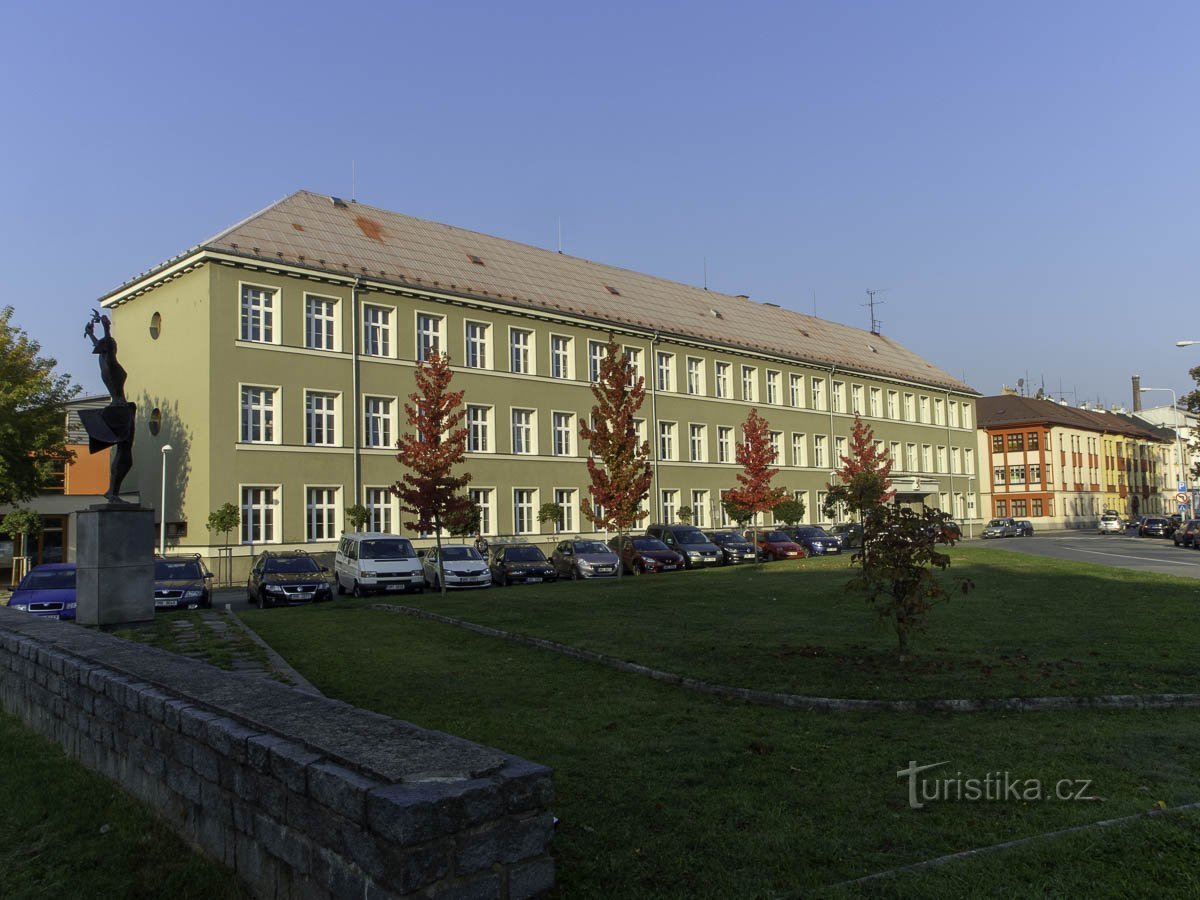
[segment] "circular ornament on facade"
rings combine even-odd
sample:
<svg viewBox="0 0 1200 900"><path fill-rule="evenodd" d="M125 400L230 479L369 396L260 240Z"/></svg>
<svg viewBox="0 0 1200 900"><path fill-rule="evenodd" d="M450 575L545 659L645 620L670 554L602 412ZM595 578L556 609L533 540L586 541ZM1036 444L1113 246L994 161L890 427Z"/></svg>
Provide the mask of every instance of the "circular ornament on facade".
<svg viewBox="0 0 1200 900"><path fill-rule="evenodd" d="M150 321L149 332L152 339L157 339L161 332L161 324L162 318L160 313L156 311L153 314Z"/></svg>

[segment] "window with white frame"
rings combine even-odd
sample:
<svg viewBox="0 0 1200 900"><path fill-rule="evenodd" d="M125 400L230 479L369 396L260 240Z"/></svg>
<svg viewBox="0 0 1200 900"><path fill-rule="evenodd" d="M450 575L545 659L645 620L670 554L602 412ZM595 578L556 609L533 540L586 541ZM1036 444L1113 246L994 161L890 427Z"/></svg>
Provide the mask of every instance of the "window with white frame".
<svg viewBox="0 0 1200 900"><path fill-rule="evenodd" d="M732 444L733 438L732 434L733 430L732 427L724 426L718 426L717 431L717 459L718 463L729 463L733 461Z"/></svg>
<svg viewBox="0 0 1200 900"><path fill-rule="evenodd" d="M961 463L961 448L953 447L950 452L951 474L959 474L962 472Z"/></svg>
<svg viewBox="0 0 1200 900"><path fill-rule="evenodd" d="M847 438L838 436L834 440L834 458L832 462L834 467L843 465L842 458L846 455L847 449Z"/></svg>
<svg viewBox="0 0 1200 900"><path fill-rule="evenodd" d="M729 380L730 376L730 364L725 362L714 362L714 388L716 397L727 399L731 397Z"/></svg>
<svg viewBox="0 0 1200 900"><path fill-rule="evenodd" d="M338 394L316 391L305 391L305 444L317 446L336 446L338 443L336 427L336 410Z"/></svg>
<svg viewBox="0 0 1200 900"><path fill-rule="evenodd" d="M755 367L742 365L741 370L741 397L743 401L753 402L757 402L757 370Z"/></svg>
<svg viewBox="0 0 1200 900"><path fill-rule="evenodd" d="M338 533L337 522L339 489L335 487L307 487L306 492L306 541L327 541L335 539Z"/></svg>
<svg viewBox="0 0 1200 900"><path fill-rule="evenodd" d="M248 443L275 443L275 413L277 392L275 388L257 386L243 385L240 390L241 425L240 432L240 441Z"/></svg>
<svg viewBox="0 0 1200 900"><path fill-rule="evenodd" d="M589 381L595 383L599 381L602 362L606 355L606 348L604 344L596 341L588 341L588 348L589 374Z"/></svg>
<svg viewBox="0 0 1200 900"><path fill-rule="evenodd" d="M936 450L936 471L944 473L948 471L948 466L947 447L939 445Z"/></svg>
<svg viewBox="0 0 1200 900"><path fill-rule="evenodd" d="M479 532L483 535L495 534L493 527L494 519L492 505L493 490L489 488L470 488L467 495L479 512Z"/></svg>
<svg viewBox="0 0 1200 900"><path fill-rule="evenodd" d="M825 505L827 496L827 492L823 491L816 491L816 509L818 517L818 521L826 521Z"/></svg>
<svg viewBox="0 0 1200 900"><path fill-rule="evenodd" d="M676 522L676 518L678 506L678 496L679 492L676 490L661 490L661 512L662 516L661 521L665 524L672 524Z"/></svg>
<svg viewBox="0 0 1200 900"><path fill-rule="evenodd" d="M880 389L872 386L869 390L869 415L879 419L882 415L882 393Z"/></svg>
<svg viewBox="0 0 1200 900"><path fill-rule="evenodd" d="M492 429L491 425L492 407L479 405L466 405L467 445L467 452L486 453L492 451L491 438Z"/></svg>
<svg viewBox="0 0 1200 900"><path fill-rule="evenodd" d="M899 396L897 391L889 390L887 393L887 417L890 419L897 419L899 414L898 400Z"/></svg>
<svg viewBox="0 0 1200 900"><path fill-rule="evenodd" d="M927 444L923 444L921 450L922 471L929 472L933 471L932 446Z"/></svg>
<svg viewBox="0 0 1200 900"><path fill-rule="evenodd" d="M808 462L807 457L806 435L803 433L792 433L791 438L792 453L791 462L792 466L797 467L807 467Z"/></svg>
<svg viewBox="0 0 1200 900"><path fill-rule="evenodd" d="M907 471L914 472L918 472L917 457L917 448L915 443L907 443L905 446L905 457L906 463L905 467Z"/></svg>
<svg viewBox="0 0 1200 900"><path fill-rule="evenodd" d="M910 393L904 393L903 398L903 416L905 421L916 421L915 404L915 396Z"/></svg>
<svg viewBox="0 0 1200 900"><path fill-rule="evenodd" d="M367 304L363 304L362 308L363 354L367 356L386 357L390 356L392 344L391 333L391 308Z"/></svg>
<svg viewBox="0 0 1200 900"><path fill-rule="evenodd" d="M513 521L515 534L530 534L535 532L535 489L518 488L513 490Z"/></svg>
<svg viewBox="0 0 1200 900"><path fill-rule="evenodd" d="M934 423L938 425L946 425L946 416L945 401L940 398L934 398Z"/></svg>
<svg viewBox="0 0 1200 900"><path fill-rule="evenodd" d="M332 351L337 349L336 342L336 299L308 294L305 294L305 348Z"/></svg>
<svg viewBox="0 0 1200 900"><path fill-rule="evenodd" d="M955 518L961 520L966 518L966 507L964 494L957 491L954 495L954 512L953 514Z"/></svg>
<svg viewBox="0 0 1200 900"><path fill-rule="evenodd" d="M823 468L827 466L826 443L826 437L822 435L815 435L813 439L813 465L818 468Z"/></svg>
<svg viewBox="0 0 1200 900"><path fill-rule="evenodd" d="M686 362L687 370L687 393L694 395L703 395L705 392L704 379L704 367L702 359L692 357L688 357Z"/></svg>
<svg viewBox="0 0 1200 900"><path fill-rule="evenodd" d="M812 408L816 410L822 410L826 409L825 382L822 378L813 377L811 380L811 388Z"/></svg>
<svg viewBox="0 0 1200 900"><path fill-rule="evenodd" d="M656 390L661 391L674 391L674 354L659 351L656 355Z"/></svg>
<svg viewBox="0 0 1200 900"><path fill-rule="evenodd" d="M269 486L242 486L241 491L241 543L246 544L271 543L277 542L276 523L277 487Z"/></svg>
<svg viewBox="0 0 1200 900"><path fill-rule="evenodd" d="M393 409L395 401L391 398L371 396L366 396L363 403L364 421L364 442L366 447L385 448L393 447Z"/></svg>
<svg viewBox="0 0 1200 900"><path fill-rule="evenodd" d="M443 321L441 317L427 314L418 314L416 318L417 345L416 350L416 357L418 361L428 360L433 353L440 352L442 345L441 329Z"/></svg>
<svg viewBox="0 0 1200 900"><path fill-rule="evenodd" d="M525 329L510 328L509 332L510 338L510 368L512 372L523 374L534 374L532 348L533 332Z"/></svg>
<svg viewBox="0 0 1200 900"><path fill-rule="evenodd" d="M773 465L781 465L784 459L783 438L783 432L771 431L769 435L770 444L774 452Z"/></svg>
<svg viewBox="0 0 1200 900"><path fill-rule="evenodd" d="M513 409L511 413L512 433L512 453L517 454L535 454L535 436L534 425L535 411L530 409Z"/></svg>
<svg viewBox="0 0 1200 900"><path fill-rule="evenodd" d="M860 415L864 413L864 393L863 386L855 384L851 386L851 412Z"/></svg>
<svg viewBox="0 0 1200 900"><path fill-rule="evenodd" d="M807 524L811 521L810 514L811 509L807 501L807 492L802 490L795 490L792 494L794 500L802 504L805 509L801 518L801 524Z"/></svg>
<svg viewBox="0 0 1200 900"><path fill-rule="evenodd" d="M928 424L930 421L930 398L923 395L919 397L919 412L920 422Z"/></svg>
<svg viewBox="0 0 1200 900"><path fill-rule="evenodd" d="M635 456L642 457L649 453L648 448L645 455L641 452L641 448L648 445L648 438L647 423L645 419L640 419L634 418L633 423L636 440Z"/></svg>
<svg viewBox="0 0 1200 900"><path fill-rule="evenodd" d="M464 326L465 334L465 365L470 368L484 369L488 367L489 350L488 352L490 326L486 323L471 321L467 321Z"/></svg>
<svg viewBox="0 0 1200 900"><path fill-rule="evenodd" d="M765 376L766 382L766 403L776 405L780 403L780 373L776 371L767 371Z"/></svg>
<svg viewBox="0 0 1200 900"><path fill-rule="evenodd" d="M798 408L803 408L804 403L803 380L802 376L793 373L789 375L789 401L791 406Z"/></svg>
<svg viewBox="0 0 1200 900"><path fill-rule="evenodd" d="M665 460L671 460L675 459L675 447L676 423L672 422L659 422L659 458Z"/></svg>
<svg viewBox="0 0 1200 900"><path fill-rule="evenodd" d="M573 444L574 418L573 414L566 412L553 412L552 417L553 454L559 456L569 456L573 454Z"/></svg>
<svg viewBox="0 0 1200 900"><path fill-rule="evenodd" d="M560 335L551 335L550 343L551 376L558 379L570 379L574 377L572 362L572 338Z"/></svg>
<svg viewBox="0 0 1200 900"><path fill-rule="evenodd" d="M365 487L364 492L365 506L368 516L366 526L368 531L387 534L393 533L393 514L394 496L387 487Z"/></svg>
<svg viewBox="0 0 1200 900"><path fill-rule="evenodd" d="M709 491L705 490L691 490L692 524L699 528L706 528L708 520Z"/></svg>
<svg viewBox="0 0 1200 900"><path fill-rule="evenodd" d="M696 462L702 462L706 461L706 426L702 424L689 424L689 456L691 461Z"/></svg>
<svg viewBox="0 0 1200 900"><path fill-rule="evenodd" d="M845 411L845 382L833 380L832 383L831 393L832 403L832 411L836 413L841 413Z"/></svg>
<svg viewBox="0 0 1200 900"><path fill-rule="evenodd" d="M276 290L249 285L241 285L240 340L267 343L274 343L274 318Z"/></svg>
<svg viewBox="0 0 1200 900"><path fill-rule="evenodd" d="M974 450L970 448L964 448L963 454L964 456L964 468L965 474L970 475L976 474L975 473Z"/></svg>
<svg viewBox="0 0 1200 900"><path fill-rule="evenodd" d="M573 489L554 489L554 502L560 509L560 514L555 523L555 532L560 534L576 531L576 522L578 518L576 507L576 501L577 491Z"/></svg>
<svg viewBox="0 0 1200 900"><path fill-rule="evenodd" d="M973 427L972 422L972 407L968 404L964 402L961 406L962 420L962 427L969 429Z"/></svg>

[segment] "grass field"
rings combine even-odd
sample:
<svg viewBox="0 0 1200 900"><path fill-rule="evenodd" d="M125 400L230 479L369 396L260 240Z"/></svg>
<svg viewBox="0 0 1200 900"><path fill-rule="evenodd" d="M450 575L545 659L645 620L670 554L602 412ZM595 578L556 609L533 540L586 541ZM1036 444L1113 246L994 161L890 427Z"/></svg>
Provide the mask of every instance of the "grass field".
<svg viewBox="0 0 1200 900"><path fill-rule="evenodd" d="M563 896L749 896L808 895L929 896L1067 894L1194 893L1199 817L1184 812L1102 832L1088 832L855 887L836 888L840 882L946 854L1092 822L1200 801L1200 716L1193 710L949 715L813 714L720 701L571 659L344 601L313 608L247 613L247 621L322 691L341 699L511 751L556 768L559 882ZM1063 564L981 548L955 551L955 570L975 578L978 591L938 609L910 665L894 663L894 635L877 627L861 599L844 594L845 563L829 560L604 583L550 585L408 600L445 613L584 646L638 662L736 685L835 696L910 697L993 696L1195 689L1198 587L1192 582ZM933 801L910 809L907 781L896 774L910 764L946 763L936 774L966 779L1003 771L1024 782L1089 781L1088 800Z"/></svg>

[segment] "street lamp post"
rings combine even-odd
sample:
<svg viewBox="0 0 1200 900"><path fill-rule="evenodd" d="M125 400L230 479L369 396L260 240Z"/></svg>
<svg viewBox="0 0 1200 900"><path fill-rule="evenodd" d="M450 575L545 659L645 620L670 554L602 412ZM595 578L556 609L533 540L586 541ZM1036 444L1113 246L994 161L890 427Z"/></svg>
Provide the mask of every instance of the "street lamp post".
<svg viewBox="0 0 1200 900"><path fill-rule="evenodd" d="M1177 461L1179 469L1179 484L1185 484L1188 480L1184 467L1183 454L1181 440L1181 426L1176 392L1169 388L1142 387L1139 392L1143 393L1157 391L1166 391L1171 393L1175 422ZM1198 342L1191 341L1179 341L1176 346L1184 346Z"/></svg>
<svg viewBox="0 0 1200 900"><path fill-rule="evenodd" d="M159 554L160 556L165 554L166 511L166 470L167 454L174 449L170 444L165 444L161 447L162 459L161 493L159 513L160 517L160 531Z"/></svg>

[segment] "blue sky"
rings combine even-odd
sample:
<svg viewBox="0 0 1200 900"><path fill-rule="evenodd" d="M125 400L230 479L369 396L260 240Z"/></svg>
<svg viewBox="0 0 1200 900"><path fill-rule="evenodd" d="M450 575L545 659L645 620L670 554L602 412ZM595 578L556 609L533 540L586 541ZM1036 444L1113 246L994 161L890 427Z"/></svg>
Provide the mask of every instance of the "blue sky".
<svg viewBox="0 0 1200 900"><path fill-rule="evenodd" d="M3 302L15 305L19 323L90 390L100 382L81 330L94 300L113 286L299 188L349 196L353 160L359 201L553 249L560 218L566 252L685 282L710 286L812 313L867 328L866 288L881 288L883 331L988 395L1022 378L1073 400L1129 405L1132 373L1146 385L1188 391L1200 349L1176 350L1175 339L1200 339L1199 181L1200 7L1193 3L429 3L45 4L0 9L0 63L5 137L0 143Z"/></svg>

